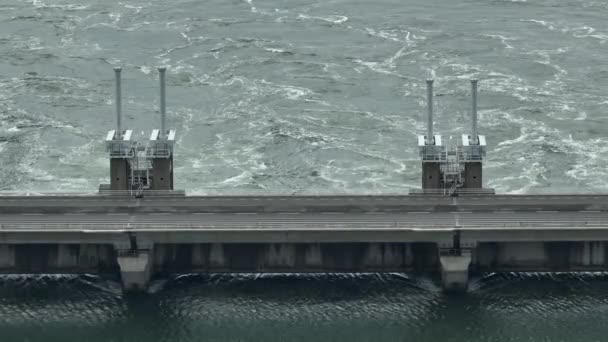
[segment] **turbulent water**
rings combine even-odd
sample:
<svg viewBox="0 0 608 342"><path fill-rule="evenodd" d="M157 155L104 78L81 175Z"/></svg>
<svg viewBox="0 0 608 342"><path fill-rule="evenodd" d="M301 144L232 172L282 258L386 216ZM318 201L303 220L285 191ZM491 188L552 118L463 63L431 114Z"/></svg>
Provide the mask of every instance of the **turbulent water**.
<svg viewBox="0 0 608 342"><path fill-rule="evenodd" d="M0 284L0 336L3 341L54 342L75 341L167 342L180 341L417 341L425 342L444 341L455 342L552 341L585 342L606 340L605 320L608 314L608 277L604 275L532 275L527 276L507 275L484 278L475 284L476 289L465 296L445 296L431 282L410 280L399 275L379 275L269 276L211 277L191 276L174 279L157 286L157 291L142 297L123 299L115 289L120 285L94 278L50 277L4 279Z"/></svg>
<svg viewBox="0 0 608 342"><path fill-rule="evenodd" d="M168 66L168 123L178 134L175 159L176 187L192 193L404 193L420 184L420 164L417 160L416 134L424 130L425 78L436 79L436 130L447 138L468 131L471 78L480 78L480 129L489 143L484 175L486 186L511 193L608 191L608 123L604 109L608 103L608 2L588 0L417 0L241 1L235 0L183 1L4 0L0 4L0 190L61 191L92 191L109 177L102 137L114 126L112 66L123 66L123 125L146 134L159 123L157 66ZM521 276L494 276L479 281L467 296L451 297L439 293L434 282L372 276L186 278L170 280L145 297L122 299L114 282L86 277L4 278L0 285L0 340L5 341L334 341L605 341L608 280L605 275Z"/></svg>
<svg viewBox="0 0 608 342"><path fill-rule="evenodd" d="M141 134L159 126L157 66L168 65L168 125L177 130L176 187L194 193L403 193L421 184L415 134L424 130L425 78L436 79L436 130L447 138L468 131L471 77L480 78L480 129L489 143L484 183L502 192L607 191L608 150L605 108L608 103L608 44L608 2L588 0L486 0L270 1L246 0L176 1L3 0L0 9L0 190L92 191L108 179L108 164L102 141L107 131L114 127L112 66L123 66L124 125Z"/></svg>

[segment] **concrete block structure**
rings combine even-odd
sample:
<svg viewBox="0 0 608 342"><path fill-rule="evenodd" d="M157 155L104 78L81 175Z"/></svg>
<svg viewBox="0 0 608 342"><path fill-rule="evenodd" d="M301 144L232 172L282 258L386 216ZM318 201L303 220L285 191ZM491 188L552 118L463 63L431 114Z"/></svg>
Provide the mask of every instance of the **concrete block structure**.
<svg viewBox="0 0 608 342"><path fill-rule="evenodd" d="M442 176L440 167L440 163L434 162L428 161L430 162L422 162L422 189L431 191L440 189L442 183L441 180Z"/></svg>
<svg viewBox="0 0 608 342"><path fill-rule="evenodd" d="M483 189L482 178L482 165L481 161L479 162L464 162L464 187L468 189Z"/></svg>
<svg viewBox="0 0 608 342"><path fill-rule="evenodd" d="M123 158L110 158L110 168L111 190L125 191L129 189L129 181L130 169L129 164L127 160Z"/></svg>

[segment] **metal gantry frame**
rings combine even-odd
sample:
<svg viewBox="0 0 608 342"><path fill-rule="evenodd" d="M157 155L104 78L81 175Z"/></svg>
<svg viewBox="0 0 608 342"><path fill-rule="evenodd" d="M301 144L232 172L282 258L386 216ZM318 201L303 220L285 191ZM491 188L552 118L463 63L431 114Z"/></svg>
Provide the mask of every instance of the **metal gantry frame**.
<svg viewBox="0 0 608 342"><path fill-rule="evenodd" d="M121 120L122 112L121 89L121 67L114 68L115 78L116 129L110 130L106 136L106 150L110 159L124 159L128 169L128 191L133 194L141 194L142 191L150 189L153 178L153 160L160 158L172 158L176 132L173 130L166 130L165 72L167 68L163 67L158 68L159 73L161 98L160 99L161 129L153 129L149 141L139 141L134 139L132 130L122 130L122 124Z"/></svg>
<svg viewBox="0 0 608 342"><path fill-rule="evenodd" d="M440 191L446 194L452 194L465 185L465 174L466 170L465 165L468 163L482 163L485 157L486 140L484 135L478 135L477 130L477 93L478 79L471 80L472 108L471 113L472 117L471 128L471 134L463 134L461 140L450 137L447 142L443 140L441 135L433 134L433 80L427 80L427 104L428 108L427 135L418 135L418 141L419 155L423 164L428 163L438 164L441 177L441 183L437 189L423 189L423 191Z"/></svg>

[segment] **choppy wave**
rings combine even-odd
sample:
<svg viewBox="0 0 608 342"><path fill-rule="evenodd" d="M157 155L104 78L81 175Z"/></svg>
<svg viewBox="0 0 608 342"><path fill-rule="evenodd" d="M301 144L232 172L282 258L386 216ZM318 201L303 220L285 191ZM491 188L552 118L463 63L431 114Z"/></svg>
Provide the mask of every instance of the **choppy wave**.
<svg viewBox="0 0 608 342"><path fill-rule="evenodd" d="M535 341L567 339L571 341L601 340L603 332L601 320L593 319L606 314L608 307L604 294L608 285L606 273L505 273L487 275L474 281L467 295L447 295L442 293L435 281L418 276L410 278L407 274L340 274L308 275L304 274L186 275L156 280L147 295L122 297L117 282L91 276L71 276L53 275L0 277L0 335L3 339L26 338L30 341L43 341L53 338L70 341L82 340L179 341L216 340L275 340L308 341L313 336L318 339L392 341L397 338L413 338L420 341L434 341L446 336L445 331L450 331L449 338L454 341L530 340Z"/></svg>
<svg viewBox="0 0 608 342"><path fill-rule="evenodd" d="M425 96L424 79L430 75L436 79L436 131L455 137L468 129L469 78L480 78L480 128L489 141L485 183L505 192L594 190L607 188L603 158L603 104L607 102L603 65L605 33L600 17L608 8L593 0L568 3L495 1L463 5L448 4L431 13L423 2L371 4L344 4L340 1L320 4L245 1L233 3L175 4L129 2L115 5L81 2L31 0L0 7L8 21L1 21L0 54L9 63L0 82L0 113L1 169L15 181L0 183L4 189L93 191L99 182L108 181L101 138L113 125L111 66L124 65L124 122L138 132L154 129L158 115L156 65L169 65L169 123L178 130L176 185L193 193L232 191L302 192L401 193L417 186L420 172L414 136L424 130Z"/></svg>

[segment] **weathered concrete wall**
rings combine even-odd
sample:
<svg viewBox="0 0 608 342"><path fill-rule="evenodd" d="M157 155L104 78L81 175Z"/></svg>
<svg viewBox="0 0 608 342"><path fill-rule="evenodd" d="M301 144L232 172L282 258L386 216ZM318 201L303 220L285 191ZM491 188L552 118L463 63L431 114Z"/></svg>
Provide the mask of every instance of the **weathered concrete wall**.
<svg viewBox="0 0 608 342"><path fill-rule="evenodd" d="M164 244L144 243L142 239L135 248L131 243L96 244L0 244L0 273L106 273L121 274L125 290L141 290L146 288L150 278L157 274L201 272L283 272L287 273L320 272L412 272L439 274L446 289L466 290L470 273L510 271L584 271L608 269L606 242L596 241L508 242L482 243L464 248L440 248L437 243L385 243L381 242L361 243L194 243Z"/></svg>
<svg viewBox="0 0 608 342"><path fill-rule="evenodd" d="M194 271L205 272L366 272L427 270L436 268L438 262L436 245L432 244L390 243L328 243L324 244L312 243L293 244L285 243L263 244L252 243L244 244L156 244L154 250L154 269L158 272L190 272Z"/></svg>
<svg viewBox="0 0 608 342"><path fill-rule="evenodd" d="M606 259L606 242L600 242L578 241L576 242L516 242L482 243L477 246L472 260L473 268L478 271L571 271L606 270L607 266Z"/></svg>
<svg viewBox="0 0 608 342"><path fill-rule="evenodd" d="M118 251L117 260L120 267L120 272L124 291L131 292L143 291L147 288L153 272L153 265L150 259L151 251L137 251Z"/></svg>
<svg viewBox="0 0 608 342"><path fill-rule="evenodd" d="M110 161L110 178L111 190L128 190L128 180L129 170L128 163L126 159L118 158L111 158Z"/></svg>
<svg viewBox="0 0 608 342"><path fill-rule="evenodd" d="M441 174L440 167L439 163L422 163L422 189L426 190L427 189L439 189L439 183L441 180Z"/></svg>
<svg viewBox="0 0 608 342"><path fill-rule="evenodd" d="M461 250L457 250L458 253L442 253L445 251L440 251L441 277L442 285L445 290L452 291L465 291L468 287L471 259L472 261L471 252L468 248Z"/></svg>
<svg viewBox="0 0 608 342"><path fill-rule="evenodd" d="M118 271L114 249L112 245L80 244L34 244L30 245L20 244L16 245L0 244L0 273L113 273Z"/></svg>
<svg viewBox="0 0 608 342"><path fill-rule="evenodd" d="M439 189L440 185L441 176L440 167L440 163L426 162L422 162L422 189Z"/></svg>
<svg viewBox="0 0 608 342"><path fill-rule="evenodd" d="M464 173L465 181L464 186L465 188L480 189L482 188L482 162L466 162L465 167Z"/></svg>
<svg viewBox="0 0 608 342"><path fill-rule="evenodd" d="M152 162L153 175L151 190L173 190L173 167L172 162L173 162L172 158L154 158Z"/></svg>

